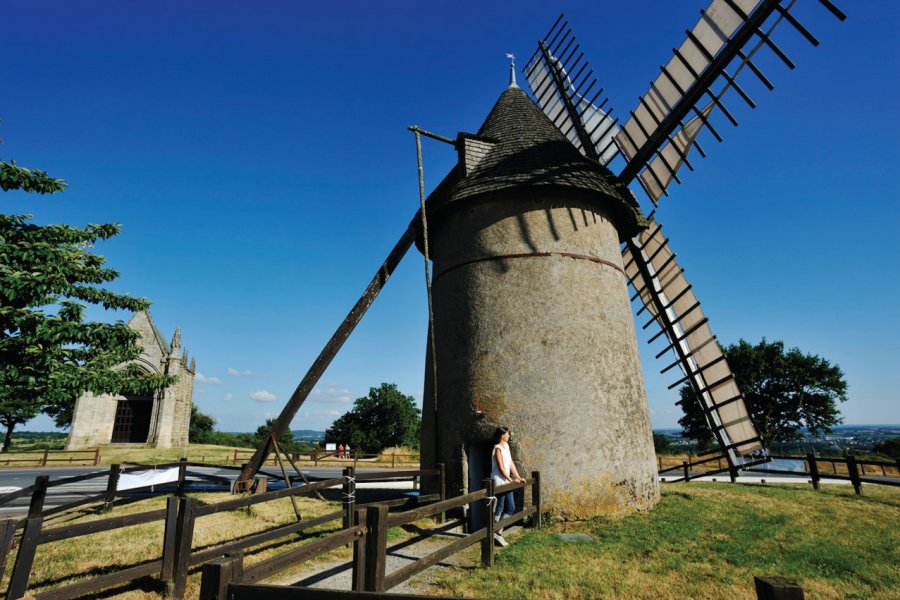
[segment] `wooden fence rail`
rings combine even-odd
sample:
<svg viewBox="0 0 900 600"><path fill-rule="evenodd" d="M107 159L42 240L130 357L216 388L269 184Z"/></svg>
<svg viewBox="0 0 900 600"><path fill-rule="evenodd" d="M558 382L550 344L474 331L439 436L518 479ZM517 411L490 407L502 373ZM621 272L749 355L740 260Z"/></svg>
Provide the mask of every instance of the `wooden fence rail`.
<svg viewBox="0 0 900 600"><path fill-rule="evenodd" d="M63 600L97 592L102 589L127 583L141 577L156 576L166 584L169 598L182 598L190 568L223 556L239 554L246 549L340 519L349 524L339 532L290 551L287 557L277 557L253 566L248 572L253 579L278 570L280 565L307 559L350 542L360 534L359 526L352 526L355 507L352 502L343 502L341 510L258 533L199 551L192 551L193 534L197 519L220 512L237 510L261 503L313 493L325 488L341 486L345 496L353 496L355 481L353 468L348 468L341 477L239 498L201 507L197 499L183 496L184 473L189 463L181 461L163 467L179 466L179 480L168 485L175 486L176 494L168 498L166 508L128 515L116 516L85 523L46 528L43 517L57 510L43 510L47 489L52 486L65 484L63 480L49 482L47 476L39 476L30 490L31 500L28 514L24 519L0 521L0 577L11 553L18 528L22 530L10 581L6 593L7 600L24 597L39 545L146 523L159 522L164 523L162 556L158 559L32 595L37 600ZM82 480L105 476L109 477L107 491L89 499L104 502L116 494L115 482L119 474L147 467L120 469L117 464L108 471L72 478ZM436 476L444 481L442 464L440 469L383 473L375 474L380 478Z"/></svg>
<svg viewBox="0 0 900 600"><path fill-rule="evenodd" d="M900 478L900 460L894 462L865 460L860 460L851 455L844 458L828 457L817 457L811 453L804 456L773 455L771 460L790 460L802 462L805 467L805 471L794 471L782 469L757 468L760 464L768 463L769 459L760 460L743 464L740 468L748 471L778 475L809 476L814 489L818 489L822 478L851 481L857 495L861 495L861 483L868 483L892 486L900 486L900 482L891 478ZM733 482L737 473L727 467L721 468L722 455L693 462L683 461L678 465L663 468L658 471L659 476L675 471L681 471L680 475L673 477L666 477L661 480L666 483L685 482L702 477L730 471ZM691 476L690 471L695 467L708 464L716 460L717 468ZM830 471L821 468L823 464L830 466Z"/></svg>
<svg viewBox="0 0 900 600"><path fill-rule="evenodd" d="M342 454L336 451L326 451L316 448L311 453L290 452L291 461L300 464L311 464L316 468L321 463L329 466L350 464L357 469L362 462L366 467L386 467L395 468L399 465L420 465L420 453L363 453L356 451ZM234 449L230 462L231 465L240 465L249 460L254 451L248 450ZM276 464L274 457L267 460L266 464Z"/></svg>
<svg viewBox="0 0 900 600"><path fill-rule="evenodd" d="M52 451L47 449L40 451L12 452L0 455L0 465L8 466L14 463L28 463L33 466L46 467L50 463L65 463L71 465L82 465L87 464L93 466L98 466L100 455L100 448L90 450L66 450ZM83 457L78 455L89 455Z"/></svg>
<svg viewBox="0 0 900 600"><path fill-rule="evenodd" d="M317 550L335 548L351 540L354 545L351 591L265 585L256 583L312 555L314 549L298 548L246 569L241 556L231 556L207 562L203 567L200 600L241 600L255 598L298 600L313 598L355 599L360 598L405 599L426 598L418 595L385 593L390 589L440 561L476 543L482 544L482 566L493 566L494 526L505 527L531 517L531 526L541 527L540 474L534 471L531 477L523 483L495 487L491 479L484 480L482 489L459 497L390 515L385 504L378 503L354 510L354 523L349 527L316 541ZM479 502L492 501L495 494L516 490L522 488L531 488L531 506L495 523L492 510L484 510L484 526L391 573L386 573L387 555L391 549L387 544L387 530ZM431 534L424 531L423 537Z"/></svg>

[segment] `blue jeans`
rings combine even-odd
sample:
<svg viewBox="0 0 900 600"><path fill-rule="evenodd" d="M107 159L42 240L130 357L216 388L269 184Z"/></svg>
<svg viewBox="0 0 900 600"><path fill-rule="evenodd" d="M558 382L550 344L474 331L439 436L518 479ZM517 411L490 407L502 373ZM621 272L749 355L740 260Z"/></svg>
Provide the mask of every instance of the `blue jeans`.
<svg viewBox="0 0 900 600"><path fill-rule="evenodd" d="M509 516L516 512L515 502L514 500L513 491L509 491L496 495L497 499L495 513L495 520L500 520L503 515Z"/></svg>

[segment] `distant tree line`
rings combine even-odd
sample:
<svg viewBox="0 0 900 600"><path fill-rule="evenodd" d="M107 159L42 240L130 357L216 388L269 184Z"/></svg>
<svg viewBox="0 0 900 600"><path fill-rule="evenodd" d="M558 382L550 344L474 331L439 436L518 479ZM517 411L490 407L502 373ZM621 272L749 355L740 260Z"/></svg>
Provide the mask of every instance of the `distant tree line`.
<svg viewBox="0 0 900 600"><path fill-rule="evenodd" d="M243 448L258 448L268 436L271 428L275 424L275 419L268 419L264 425L259 426L255 432L249 433L236 433L216 431L215 426L216 422L215 418L200 411L196 404L192 404L192 410L189 431L189 442ZM296 440L292 431L286 430L279 440L280 447L288 452L306 452L313 450L314 444L304 441Z"/></svg>

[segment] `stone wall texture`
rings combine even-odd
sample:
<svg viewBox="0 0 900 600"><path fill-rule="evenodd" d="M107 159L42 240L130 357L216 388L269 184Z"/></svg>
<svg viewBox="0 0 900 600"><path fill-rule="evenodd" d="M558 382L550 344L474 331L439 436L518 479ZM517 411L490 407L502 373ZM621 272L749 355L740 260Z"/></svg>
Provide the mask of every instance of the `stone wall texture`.
<svg viewBox="0 0 900 600"><path fill-rule="evenodd" d="M432 360L426 360L422 447L424 464L447 463L448 494L469 492L468 472L473 460L484 461L490 458L467 456L476 447L483 449L497 425L508 426L513 432L511 447L520 472L541 471L545 508L564 518L584 518L602 514L619 514L654 507L659 497L652 433L617 230L597 204L578 194L564 195L529 190L474 203L444 216L430 236L434 266L434 322L437 357L438 409L434 413Z"/></svg>
<svg viewBox="0 0 900 600"><path fill-rule="evenodd" d="M177 381L154 396L141 399L152 403L149 429L144 444L158 448L187 447L195 368L192 360L189 364L187 353L180 348L180 331L176 331L171 344L167 344L156 328L148 312L138 312L129 322L129 326L140 333L142 349L140 356L133 362L150 374L166 374L178 376ZM76 402L66 449L71 450L92 448L98 445L111 443L119 402L127 401L127 397L107 394L96 395L87 390Z"/></svg>

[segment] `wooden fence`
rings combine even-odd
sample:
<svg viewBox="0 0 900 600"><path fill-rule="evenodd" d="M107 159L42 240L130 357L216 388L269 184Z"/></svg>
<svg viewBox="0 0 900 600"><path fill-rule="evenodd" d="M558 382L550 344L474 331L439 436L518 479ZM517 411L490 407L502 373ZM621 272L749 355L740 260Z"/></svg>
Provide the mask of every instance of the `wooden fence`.
<svg viewBox="0 0 900 600"><path fill-rule="evenodd" d="M392 468L411 466L418 466L420 462L420 453L362 453L357 451L341 454L335 451L325 451L317 448L308 453L290 452L291 459L294 463L315 466L342 466L351 465L357 469L361 461L367 467L386 467ZM231 465L240 465L247 461L253 454L253 450L234 449L230 462ZM266 464L276 464L274 457L267 459Z"/></svg>
<svg viewBox="0 0 900 600"><path fill-rule="evenodd" d="M775 474L787 474L809 476L814 489L818 490L822 478L850 481L854 488L856 495L861 495L862 484L867 483L894 486L900 486L900 480L896 479L900 471L900 460L894 462L859 460L850 455L845 458L833 458L817 457L811 453L804 456L772 456L773 459L801 461L806 469L802 472L771 469L747 469L756 472ZM827 468L821 470L820 466L830 465L830 474Z"/></svg>
<svg viewBox="0 0 900 600"><path fill-rule="evenodd" d="M95 577L32 595L37 600L61 600L91 594L106 588L123 585L139 578L154 576L166 584L167 597L183 598L189 570L211 560L240 553L249 548L333 521L341 520L343 529L331 536L321 538L275 558L262 561L246 571L252 575L276 571L291 562L306 560L352 541L360 530L353 522L355 510L355 483L357 479L438 477L440 494L388 501L385 506L415 505L421 502L442 500L444 491L444 469L389 472L356 476L353 467L346 468L341 477L203 506L196 499L184 496L184 472L189 464L182 460L179 465L179 480L170 484L175 486L176 495L168 497L166 508L83 523L46 528L44 524L45 517L91 502L112 502L116 494L115 483L120 473L133 471L139 468L118 469L116 465L108 472L49 482L47 476L40 476L35 485L30 487L31 499L28 515L24 519L0 521L0 576L18 539L18 549L6 595L7 600L19 599L25 594L39 545L146 523L160 522L164 523L162 553L158 558ZM217 513L242 509L256 504L313 493L333 486L342 486L343 509L322 516L275 528L203 550L192 550L193 533L197 519ZM106 493L48 510L43 509L48 487L104 475L110 477ZM13 494L22 495L23 489Z"/></svg>
<svg viewBox="0 0 900 600"><path fill-rule="evenodd" d="M335 548L351 539L353 546L351 590L329 590L263 585L257 582L272 576L306 558L299 548L246 569L239 554L208 562L204 565L201 583L201 600L242 600L260 597L289 600L312 598L366 598L376 596L380 598L424 598L424 596L385 593L416 574L476 543L481 544L481 563L486 568L494 565L494 530L520 522L529 517L533 527L541 527L540 474L535 472L523 483L495 487L491 479L484 480L482 489L459 497L391 515L386 505L381 503L355 508L352 526L316 542ZM484 510L483 526L416 561L390 573L386 573L387 557L392 548L387 545L387 530L480 502L487 502L489 507L497 494L522 488L531 488L531 506L496 523L491 510ZM424 531L419 537L431 536L431 531ZM396 545L411 543L407 540Z"/></svg>
<svg viewBox="0 0 900 600"><path fill-rule="evenodd" d="M818 457L811 453L804 456L773 455L769 458L776 460L790 460L802 462L804 466L804 471L793 471L758 467L763 464L768 463L769 459L754 461L740 466L740 468L751 472L778 475L808 476L814 488L819 490L819 484L822 478L845 480L852 482L857 495L861 494L861 483L870 483L893 486L900 486L900 481L895 481L889 478L900 478L900 460L893 462L882 461L860 460L852 456L844 458ZM685 482L720 473L728 472L733 482L736 478L738 469L730 469L724 456L715 456L701 460L690 462L682 460L681 464L660 469L658 473L663 483ZM707 467L700 472L692 474L698 467ZM679 474L672 476L661 477L675 472Z"/></svg>
<svg viewBox="0 0 900 600"><path fill-rule="evenodd" d="M30 466L45 467L52 463L64 463L68 465L89 465L94 466L98 465L100 456L100 448L90 450L67 450L53 451L49 450L20 452L0 454L0 465L8 466L12 465L21 466L21 463L26 463Z"/></svg>

